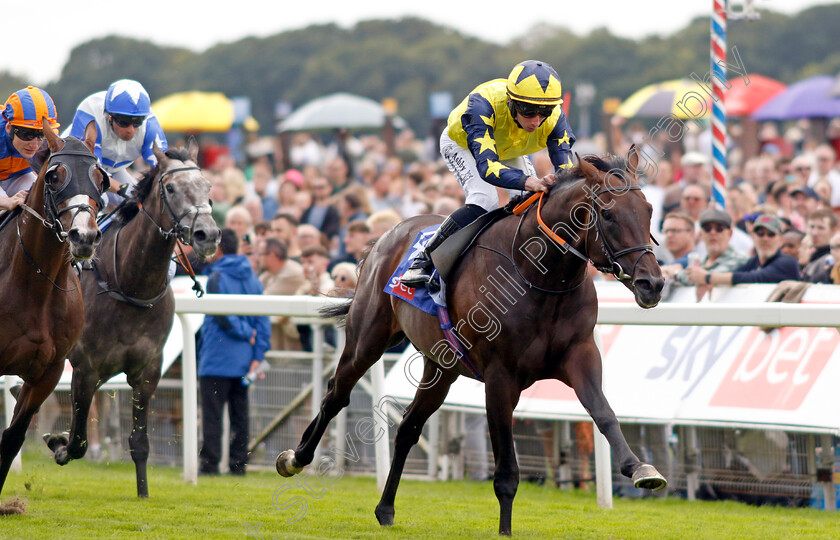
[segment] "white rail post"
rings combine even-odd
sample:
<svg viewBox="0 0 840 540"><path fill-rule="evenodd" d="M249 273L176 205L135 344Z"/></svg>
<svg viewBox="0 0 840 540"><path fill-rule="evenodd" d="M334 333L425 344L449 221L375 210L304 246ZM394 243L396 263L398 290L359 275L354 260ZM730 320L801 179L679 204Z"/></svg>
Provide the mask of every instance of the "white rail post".
<svg viewBox="0 0 840 540"><path fill-rule="evenodd" d="M4 405L5 421L7 429L10 424L14 414L14 409L16 401L11 393L11 388L18 382L18 378L13 375L4 375ZM16 472L22 472L22 463L21 452L19 451L12 462L9 470Z"/></svg>
<svg viewBox="0 0 840 540"><path fill-rule="evenodd" d="M597 503L599 507L607 509L613 509L612 490L612 476L610 447L606 438L600 431L597 426L593 429L594 441ZM603 359L603 345L600 333L599 327L595 326L593 333L595 343Z"/></svg>
<svg viewBox="0 0 840 540"><path fill-rule="evenodd" d="M438 465L439 455L440 433L440 411L436 411L429 419L427 423L429 431L428 439L429 445L429 449L427 467L427 471L428 479L433 481L438 479Z"/></svg>
<svg viewBox="0 0 840 540"><path fill-rule="evenodd" d="M346 462L345 457L347 433L348 408L344 407L338 414L336 420L334 447L336 451L333 456L336 461L337 470L341 471L345 469ZM343 353L344 346L346 342L346 336L344 328L335 327L336 339L336 358L340 358Z"/></svg>
<svg viewBox="0 0 840 540"><path fill-rule="evenodd" d="M387 418L387 404L383 403L383 410L377 412L377 408L385 396L384 389L385 385L384 360L380 359L373 365L372 372L373 407L374 433L380 433L384 430L384 435L375 440L375 455L377 486L380 492L384 490L390 467L390 449L389 422Z"/></svg>
<svg viewBox="0 0 840 540"><path fill-rule="evenodd" d="M178 313L182 328L183 338L182 361L183 443L184 481L193 484L197 484L198 465L197 424L197 377L195 339L195 332L190 323L188 313Z"/></svg>

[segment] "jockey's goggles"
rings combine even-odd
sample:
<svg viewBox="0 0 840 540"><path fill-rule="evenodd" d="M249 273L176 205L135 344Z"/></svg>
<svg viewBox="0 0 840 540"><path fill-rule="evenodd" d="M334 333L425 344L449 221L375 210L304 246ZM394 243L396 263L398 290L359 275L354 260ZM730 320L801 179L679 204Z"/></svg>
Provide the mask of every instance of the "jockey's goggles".
<svg viewBox="0 0 840 540"><path fill-rule="evenodd" d="M550 117L557 105L539 105L516 100L512 100L516 111L524 118L532 118L538 115L544 118Z"/></svg>
<svg viewBox="0 0 840 540"><path fill-rule="evenodd" d="M131 126L139 128L145 120L145 117L141 116L129 116L117 114L110 114L112 119L119 127L123 128L127 128Z"/></svg>
<svg viewBox="0 0 840 540"><path fill-rule="evenodd" d="M37 139L40 141L44 140L45 136L44 137L43 131L36 129L25 128L17 126L12 126L12 130L13 134L21 140L27 142Z"/></svg>

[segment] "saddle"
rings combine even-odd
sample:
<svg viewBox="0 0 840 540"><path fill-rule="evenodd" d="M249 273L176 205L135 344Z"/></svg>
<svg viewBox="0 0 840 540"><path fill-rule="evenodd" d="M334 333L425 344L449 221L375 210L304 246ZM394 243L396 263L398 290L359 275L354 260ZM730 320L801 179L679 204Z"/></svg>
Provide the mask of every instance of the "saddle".
<svg viewBox="0 0 840 540"><path fill-rule="evenodd" d="M486 229L495 222L513 213L510 208L506 206L491 211L482 215L469 224L451 235L436 249L430 254L437 272L444 282L448 281L450 276L463 256L467 253L474 243L475 239Z"/></svg>

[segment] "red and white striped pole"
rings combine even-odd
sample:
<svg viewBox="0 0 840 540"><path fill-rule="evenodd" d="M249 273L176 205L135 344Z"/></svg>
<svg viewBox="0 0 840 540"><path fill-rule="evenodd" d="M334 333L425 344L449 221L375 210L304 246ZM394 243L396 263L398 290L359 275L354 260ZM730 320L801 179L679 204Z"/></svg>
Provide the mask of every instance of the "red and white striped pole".
<svg viewBox="0 0 840 540"><path fill-rule="evenodd" d="M725 197L727 181L727 126L724 96L727 78L726 65L726 40L727 0L713 0L713 11L711 19L711 70L713 90L715 96L711 118L712 130L712 149L713 177L711 203L721 209L725 209Z"/></svg>

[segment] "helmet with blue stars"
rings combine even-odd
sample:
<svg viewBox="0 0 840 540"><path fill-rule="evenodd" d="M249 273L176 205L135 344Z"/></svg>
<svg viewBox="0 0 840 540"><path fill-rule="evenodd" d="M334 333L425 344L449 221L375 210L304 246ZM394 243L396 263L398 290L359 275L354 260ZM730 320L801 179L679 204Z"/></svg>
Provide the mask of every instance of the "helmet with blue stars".
<svg viewBox="0 0 840 540"><path fill-rule="evenodd" d="M128 116L147 116L151 113L150 98L146 90L139 82L128 79L123 79L115 82L110 85L106 93L104 107L105 111L109 114L116 114Z"/></svg>
<svg viewBox="0 0 840 540"><path fill-rule="evenodd" d="M561 82L557 72L547 63L534 60L527 60L516 65L511 72L507 80L507 92L510 98L514 100L539 105L557 105L563 103Z"/></svg>

